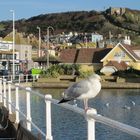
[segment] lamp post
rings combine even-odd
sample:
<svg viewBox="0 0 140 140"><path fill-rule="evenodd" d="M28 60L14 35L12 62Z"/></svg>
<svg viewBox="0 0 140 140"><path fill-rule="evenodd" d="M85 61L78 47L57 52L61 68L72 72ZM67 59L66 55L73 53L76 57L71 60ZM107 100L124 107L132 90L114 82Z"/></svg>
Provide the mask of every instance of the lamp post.
<svg viewBox="0 0 140 140"><path fill-rule="evenodd" d="M49 30L52 29L50 30L54 31L54 28L52 26L48 26L47 31L47 48L48 46L47 53L47 68L49 68Z"/></svg>
<svg viewBox="0 0 140 140"><path fill-rule="evenodd" d="M87 47L87 37L85 35L84 40L85 38L86 49Z"/></svg>
<svg viewBox="0 0 140 140"><path fill-rule="evenodd" d="M13 79L15 79L15 11L14 10L10 10L11 14L12 12L13 20Z"/></svg>
<svg viewBox="0 0 140 140"><path fill-rule="evenodd" d="M39 52L38 56L40 57L40 53L41 43L41 29L38 25L37 28L39 31Z"/></svg>

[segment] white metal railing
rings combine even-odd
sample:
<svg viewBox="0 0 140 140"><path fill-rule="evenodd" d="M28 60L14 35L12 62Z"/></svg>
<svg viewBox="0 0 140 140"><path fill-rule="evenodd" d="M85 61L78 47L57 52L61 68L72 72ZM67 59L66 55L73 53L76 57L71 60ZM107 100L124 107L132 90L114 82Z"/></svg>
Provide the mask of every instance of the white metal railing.
<svg viewBox="0 0 140 140"><path fill-rule="evenodd" d="M89 109L85 114L85 112L82 108L76 107L72 105L68 104L58 104L58 100L52 99L52 96L50 95L43 95L31 90L30 88L24 88L22 87L18 84L13 84L12 82L8 82L4 79L0 79L0 90L0 98L1 99L0 101L4 102L4 106L8 108L10 114L11 112L12 114L11 109L12 111L11 107L15 108L16 116L16 121L18 124L19 120L19 113L26 118L27 124L27 129L31 131L31 125L37 129L46 139L47 140L53 140L52 132L51 119L51 103L60 106L64 108L75 112L85 117L85 118L87 122L87 139L90 140L95 140L95 122L99 122L104 124L122 131L140 138L140 129L124 124L114 120L110 119L99 114L98 115L96 109ZM32 121L30 101L30 94L34 94L40 97L45 100L46 106L46 134L39 129ZM24 114L19 108L19 100L18 93L19 89L25 90L26 96L26 107L27 105L26 112L28 113ZM16 101L16 105L14 105L11 101L11 85L15 87ZM6 96L7 94L4 92L6 92L8 91L8 97ZM7 87L8 85L8 89Z"/></svg>
<svg viewBox="0 0 140 140"><path fill-rule="evenodd" d="M19 75L15 75L15 79L13 79L13 75L8 75L0 76L0 78L5 79L8 81L11 81L16 83L27 82L34 82L38 79L39 75L40 74L17 74Z"/></svg>
<svg viewBox="0 0 140 140"><path fill-rule="evenodd" d="M9 114L12 114L12 109L13 107L16 115L16 123L19 123L20 119L19 118L19 114L21 114L25 119L27 123L27 128L30 132L31 130L31 124L36 130L37 128L37 131L45 137L47 135L42 131L41 131L39 127L34 124L31 120L31 114L30 99L30 95L31 91L30 87L26 88L22 87L18 84L13 83L10 81L8 81L5 79L0 78L0 98L2 98L1 104L2 102L4 106L8 108L9 112ZM22 90L20 89L24 90L27 96L26 97L26 107L27 105L26 110L27 114L24 114L23 111L19 109L19 90ZM12 104L11 97L11 91L14 87L15 89L15 106L14 104L14 100ZM12 88L10 87L13 86ZM6 96L8 95L8 97ZM8 94L7 93L8 91ZM45 97L44 98L45 100Z"/></svg>

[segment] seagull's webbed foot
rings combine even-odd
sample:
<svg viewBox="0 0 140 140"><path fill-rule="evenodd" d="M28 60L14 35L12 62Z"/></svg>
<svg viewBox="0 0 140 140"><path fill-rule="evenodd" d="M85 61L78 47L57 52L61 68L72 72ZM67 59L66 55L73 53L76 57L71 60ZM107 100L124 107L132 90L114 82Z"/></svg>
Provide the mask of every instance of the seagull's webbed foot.
<svg viewBox="0 0 140 140"><path fill-rule="evenodd" d="M84 109L85 111L86 114L88 112L86 111L93 109L90 107L88 107Z"/></svg>

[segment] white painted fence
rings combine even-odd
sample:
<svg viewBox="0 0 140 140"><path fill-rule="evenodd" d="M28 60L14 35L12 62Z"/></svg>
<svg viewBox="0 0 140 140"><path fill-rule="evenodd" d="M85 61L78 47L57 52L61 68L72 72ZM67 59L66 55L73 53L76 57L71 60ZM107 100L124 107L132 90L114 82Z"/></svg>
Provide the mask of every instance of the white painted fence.
<svg viewBox="0 0 140 140"><path fill-rule="evenodd" d="M5 79L8 81L11 81L16 83L27 82L34 82L38 79L39 75L40 74L25 74L27 75L21 74L17 74L19 75L15 75L15 79L13 79L13 75L10 75L0 76L0 78Z"/></svg>
<svg viewBox="0 0 140 140"><path fill-rule="evenodd" d="M0 79L0 102L3 102L4 106L8 108L10 115L12 112L12 107L15 108L16 116L16 121L18 124L19 120L19 113L25 117L26 119L27 125L27 129L31 131L31 125L37 129L46 139L47 140L53 140L52 130L51 121L51 103L62 107L75 112L85 117L85 118L87 122L87 139L90 140L95 140L95 122L99 122L114 128L118 129L131 135L133 135L139 138L140 138L140 129L124 124L114 120L110 119L99 114L96 113L98 112L94 109L90 109L85 113L86 112L82 109L78 107L73 106L69 104L57 104L58 102L58 100L52 99L52 96L50 95L45 95L45 96L33 91L29 88L24 88L20 86L18 85L20 84L13 84L11 81L7 82L6 79ZM46 134L39 129L32 121L31 111L30 100L30 94L34 94L40 97L45 100L46 104ZM21 111L23 110L19 110L19 98L18 93L19 95L19 89L21 89L25 91L26 95L26 106L27 106L26 110L27 114L25 114ZM15 89L15 98L16 96L15 107L11 101L11 86L13 87L14 85ZM6 93L8 90L8 94Z"/></svg>

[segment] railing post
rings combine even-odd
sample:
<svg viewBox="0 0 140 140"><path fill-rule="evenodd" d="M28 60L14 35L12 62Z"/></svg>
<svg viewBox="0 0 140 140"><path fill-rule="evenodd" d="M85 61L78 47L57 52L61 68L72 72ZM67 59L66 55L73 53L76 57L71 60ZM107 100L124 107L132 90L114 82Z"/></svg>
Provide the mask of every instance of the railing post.
<svg viewBox="0 0 140 140"><path fill-rule="evenodd" d="M98 113L97 112L96 109L91 108L93 109L88 109L86 113L87 117L86 116L87 122L87 132L88 130L87 135L88 139L86 140L95 140L95 121L92 117L91 119L89 115L93 115Z"/></svg>
<svg viewBox="0 0 140 140"><path fill-rule="evenodd" d="M51 120L51 101L47 100L48 99L52 99L52 96L48 94L46 95L45 95L46 109L46 140L53 140L52 133Z"/></svg>
<svg viewBox="0 0 140 140"><path fill-rule="evenodd" d="M0 78L0 103L2 103L2 78Z"/></svg>
<svg viewBox="0 0 140 140"><path fill-rule="evenodd" d="M33 82L35 82L35 77L36 79L35 75L32 75L33 79Z"/></svg>
<svg viewBox="0 0 140 140"><path fill-rule="evenodd" d="M26 84L28 81L28 74L26 74Z"/></svg>
<svg viewBox="0 0 140 140"><path fill-rule="evenodd" d="M30 98L30 94L29 90L31 90L30 86L29 88L28 86L26 89L26 104L27 110L26 108L27 112L27 117L26 115L27 123L27 128L30 132L31 130L31 122L30 124L31 120L31 111Z"/></svg>
<svg viewBox="0 0 140 140"><path fill-rule="evenodd" d="M5 76L2 76L3 80L5 79Z"/></svg>
<svg viewBox="0 0 140 140"><path fill-rule="evenodd" d="M16 123L19 123L19 86L18 88L19 84L15 84L16 88Z"/></svg>
<svg viewBox="0 0 140 140"><path fill-rule="evenodd" d="M11 103L11 81L8 81L8 106L9 114L12 114L12 110L11 105L12 101Z"/></svg>
<svg viewBox="0 0 140 140"><path fill-rule="evenodd" d="M13 80L13 79L12 75L10 75L11 79L12 82Z"/></svg>
<svg viewBox="0 0 140 140"><path fill-rule="evenodd" d="M3 99L4 107L6 107L6 79L3 79Z"/></svg>
<svg viewBox="0 0 140 140"><path fill-rule="evenodd" d="M20 73L19 75L19 84L20 82Z"/></svg>

